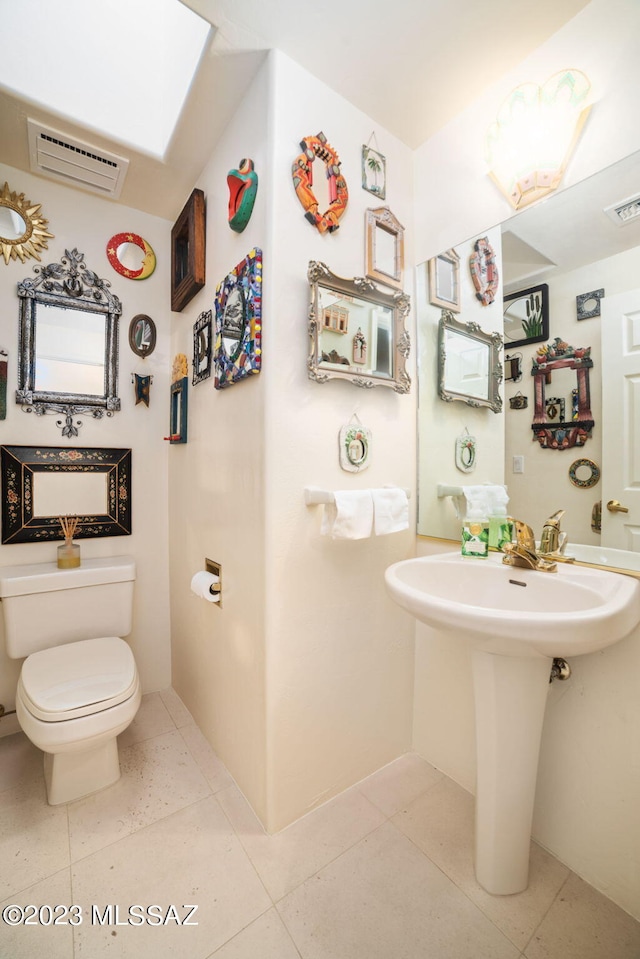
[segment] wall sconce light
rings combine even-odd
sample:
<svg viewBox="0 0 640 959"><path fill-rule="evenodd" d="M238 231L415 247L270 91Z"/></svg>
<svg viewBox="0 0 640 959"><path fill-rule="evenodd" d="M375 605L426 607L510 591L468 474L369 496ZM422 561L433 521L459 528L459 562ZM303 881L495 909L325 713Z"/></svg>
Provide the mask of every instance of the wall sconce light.
<svg viewBox="0 0 640 959"><path fill-rule="evenodd" d="M558 187L590 109L586 102L591 83L581 71L565 70L555 74L541 86L531 82L520 85L507 98L502 105L495 121L487 132L486 148L491 177L515 209L521 209L548 194Z"/></svg>

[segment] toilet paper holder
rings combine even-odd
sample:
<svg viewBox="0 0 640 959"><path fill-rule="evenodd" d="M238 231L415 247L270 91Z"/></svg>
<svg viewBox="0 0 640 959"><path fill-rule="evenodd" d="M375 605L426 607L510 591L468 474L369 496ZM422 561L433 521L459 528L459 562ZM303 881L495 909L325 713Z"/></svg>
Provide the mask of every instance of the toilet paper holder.
<svg viewBox="0 0 640 959"><path fill-rule="evenodd" d="M213 595L220 594L217 605L221 607L222 605L222 586L221 563L216 562L205 557L205 567L206 571L218 577L218 582L210 586L209 590Z"/></svg>

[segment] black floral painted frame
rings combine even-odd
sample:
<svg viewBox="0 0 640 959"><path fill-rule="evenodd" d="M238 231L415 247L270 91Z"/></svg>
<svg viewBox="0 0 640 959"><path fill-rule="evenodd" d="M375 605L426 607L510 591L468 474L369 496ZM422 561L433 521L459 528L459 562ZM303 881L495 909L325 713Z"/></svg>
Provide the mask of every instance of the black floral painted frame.
<svg viewBox="0 0 640 959"><path fill-rule="evenodd" d="M131 449L0 446L0 459L2 498L2 544L59 540L64 539L58 516L34 515L34 474L41 472L72 473L104 473L106 481L105 514L80 515L74 539L131 535Z"/></svg>

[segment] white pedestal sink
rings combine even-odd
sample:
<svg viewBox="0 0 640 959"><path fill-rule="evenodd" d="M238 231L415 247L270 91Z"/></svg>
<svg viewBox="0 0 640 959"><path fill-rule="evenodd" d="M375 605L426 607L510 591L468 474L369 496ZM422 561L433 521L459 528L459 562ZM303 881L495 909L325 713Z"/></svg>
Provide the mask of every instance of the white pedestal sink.
<svg viewBox="0 0 640 959"><path fill-rule="evenodd" d="M401 561L386 569L386 587L394 600L418 619L435 628L456 631L472 640L477 759L475 861L477 880L490 894L515 894L527 888L531 828L539 752L551 668L554 657L568 658L600 650L626 637L640 622L640 583L636 579L608 571L564 564L554 574L502 565L502 554L492 554L485 560L462 557L458 552Z"/></svg>

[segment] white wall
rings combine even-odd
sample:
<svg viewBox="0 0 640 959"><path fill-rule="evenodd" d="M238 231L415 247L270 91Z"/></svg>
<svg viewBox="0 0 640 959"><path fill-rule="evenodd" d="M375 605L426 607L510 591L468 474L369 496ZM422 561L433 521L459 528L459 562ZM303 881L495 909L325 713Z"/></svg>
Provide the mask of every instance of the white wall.
<svg viewBox="0 0 640 959"><path fill-rule="evenodd" d="M640 794L635 745L640 727L640 704L635 683L640 657L640 631L605 652L572 660L573 674L569 682L551 686L544 730L534 824L534 837L587 880L634 915L640 917L639 835L637 822ZM556 70L569 66L583 69L591 79L597 100L564 181L567 186L640 148L640 131L627 121L635 113L640 69L634 50L640 24L640 6L631 0L595 0L581 14L416 153L416 258L419 262L509 216L511 211L487 177L482 160L482 138L503 97L522 80L543 81ZM475 770L470 659L463 639L453 653L451 643L445 636L418 625L417 631L414 703L414 747L468 789L474 788ZM420 552L436 548L425 539L419 542Z"/></svg>
<svg viewBox="0 0 640 959"><path fill-rule="evenodd" d="M160 219L0 164L0 183L8 182L10 190L22 193L34 204L41 203L41 215L49 220L48 231L55 235L42 252L42 264L59 262L66 249L76 248L84 254L87 266L108 282L122 301L123 313L120 322L120 365L119 388L122 410L98 421L84 414L78 438L64 439L56 425L57 416L27 414L16 403L19 299L16 292L18 281L33 275L36 260L0 262L0 346L8 351L7 419L0 422L0 442L5 445L31 445L59 447L130 447L132 451L132 536L79 540L83 558L128 554L135 556L137 571L133 633L130 637L145 693L164 688L170 684L170 648L168 592L167 445L162 438L168 432L169 336L169 223ZM106 256L107 240L117 232L134 231L149 241L157 256L156 271L144 281L131 281L114 272ZM57 542L0 545L0 566L55 561ZM128 324L138 312L152 316L157 328L157 344L154 353L143 361L128 346ZM0 640L0 700L7 709L14 709L16 684L21 662L6 659L3 636ZM131 373L153 374L150 407L135 404ZM2 724L9 733L15 728L10 717Z"/></svg>
<svg viewBox="0 0 640 959"><path fill-rule="evenodd" d="M364 275L365 210L382 204L361 187L361 149L375 129L379 151L387 158L387 204L405 228L406 289L413 294L410 265L413 261L411 152L367 117L282 54L274 55L274 256L267 273L270 347L266 360L267 404L266 431L267 467L267 688L269 829L278 829L408 749L410 742L410 710L413 664L413 626L385 595L384 567L413 553L415 500L415 355L410 356L409 371L414 383L410 395L401 395L388 388L360 389L345 381L313 382L307 377L309 289L306 276L309 260L323 260L334 273L347 277ZM410 529L405 533L359 541L333 541L320 535L321 508L304 506L303 487L314 484L329 490L385 486L394 483L412 489ZM302 137L321 130L339 154L349 190L349 204L336 233L323 236L305 220L289 174ZM341 471L338 460L338 432L355 412L372 433L371 467L358 475ZM410 334L415 345L413 311Z"/></svg>

